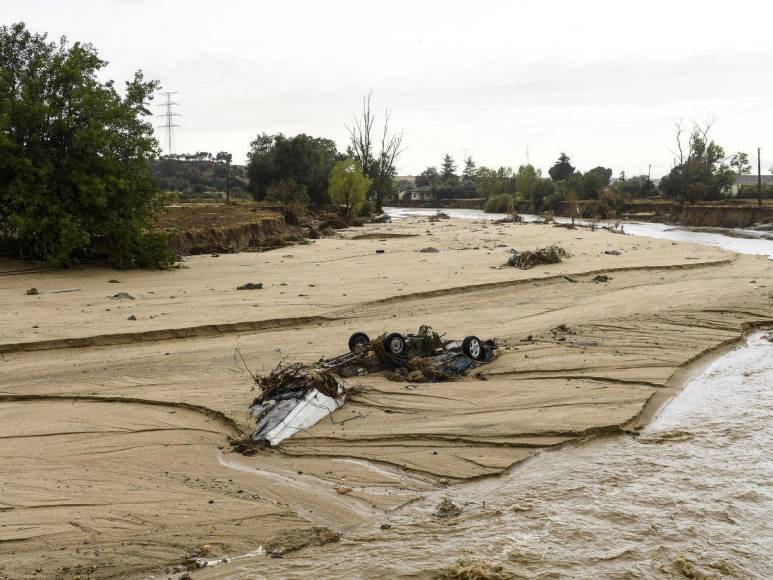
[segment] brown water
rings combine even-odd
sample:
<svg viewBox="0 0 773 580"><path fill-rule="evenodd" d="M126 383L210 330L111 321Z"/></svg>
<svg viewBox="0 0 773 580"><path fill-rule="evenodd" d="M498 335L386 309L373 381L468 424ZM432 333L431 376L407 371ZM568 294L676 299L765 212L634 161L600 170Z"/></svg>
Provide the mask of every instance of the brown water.
<svg viewBox="0 0 773 580"><path fill-rule="evenodd" d="M461 558L486 565L502 567L500 577L547 578L773 578L773 379L773 345L757 333L746 344L719 358L686 387L639 436L615 436L543 453L500 477L451 487L346 533L341 543L307 549L279 560L255 554L207 569L203 575L236 578L379 578L432 576ZM439 518L434 515L435 506L446 496L463 510L457 518ZM391 529L380 529L388 521Z"/></svg>

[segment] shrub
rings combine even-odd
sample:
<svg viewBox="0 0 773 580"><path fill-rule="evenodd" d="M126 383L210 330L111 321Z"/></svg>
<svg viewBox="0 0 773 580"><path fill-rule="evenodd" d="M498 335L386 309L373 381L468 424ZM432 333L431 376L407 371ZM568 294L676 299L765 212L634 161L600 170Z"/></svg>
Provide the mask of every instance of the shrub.
<svg viewBox="0 0 773 580"><path fill-rule="evenodd" d="M569 252L559 246L552 245L544 248L521 252L514 250L505 265L525 270L533 267L537 265L558 263L570 256Z"/></svg>
<svg viewBox="0 0 773 580"><path fill-rule="evenodd" d="M514 200L512 195L506 193L502 193L491 196L486 202L483 210L487 213L509 213L513 211L513 204Z"/></svg>

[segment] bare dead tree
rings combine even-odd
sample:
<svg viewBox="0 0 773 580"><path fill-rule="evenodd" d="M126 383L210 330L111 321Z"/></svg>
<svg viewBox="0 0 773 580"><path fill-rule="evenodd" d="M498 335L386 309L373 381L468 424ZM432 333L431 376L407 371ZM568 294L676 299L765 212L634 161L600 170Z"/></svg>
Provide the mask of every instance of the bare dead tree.
<svg viewBox="0 0 773 580"><path fill-rule="evenodd" d="M677 151L672 153L678 157L682 175L681 186L680 202L684 203L688 196L690 180L690 172L696 147L699 140L705 143L708 141L708 135L715 121L713 117L703 123L693 122L691 131L686 143L683 143L684 129L681 122L676 122L676 135Z"/></svg>
<svg viewBox="0 0 773 580"><path fill-rule="evenodd" d="M362 98L362 110L359 116L355 115L351 126L346 125L350 138L350 144L353 156L360 167L364 175L369 176L373 160L372 128L376 119L371 107L372 91Z"/></svg>
<svg viewBox="0 0 773 580"><path fill-rule="evenodd" d="M346 126L350 139L350 145L351 153L361 170L363 174L374 179L370 193L375 195L377 210L381 210L383 200L389 189L396 159L403 150L402 145L404 132L392 132L390 125L391 114L389 107L385 109L383 130L380 142L380 149L376 157L375 150L375 144L373 138L373 129L376 118L372 108L372 101L373 93L371 90L362 100L362 109L359 115L355 115L353 124Z"/></svg>
<svg viewBox="0 0 773 580"><path fill-rule="evenodd" d="M376 192L376 202L377 208L380 212L385 195L389 193L389 189L395 161L397 157L402 151L402 145L404 133L402 129L399 134L390 132L390 122L391 114L388 107L385 111L385 118L379 153Z"/></svg>

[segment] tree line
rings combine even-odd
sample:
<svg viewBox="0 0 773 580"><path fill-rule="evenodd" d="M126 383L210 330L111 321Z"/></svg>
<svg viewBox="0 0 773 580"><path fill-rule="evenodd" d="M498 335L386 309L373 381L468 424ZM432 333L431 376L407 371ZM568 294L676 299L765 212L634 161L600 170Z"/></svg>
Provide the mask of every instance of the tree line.
<svg viewBox="0 0 773 580"><path fill-rule="evenodd" d="M83 259L102 258L119 267L166 267L176 262L164 234L154 229L155 217L166 201L150 170L151 163L213 166L220 180L224 165L228 184L231 152L162 155L151 124L149 106L160 85L137 72L119 94L112 80L102 80L105 63L91 44L52 42L20 23L0 28L0 250L44 260L61 267ZM531 164L494 168L479 166L468 156L460 171L451 155L445 155L439 167L429 166L416 179L417 186L428 186L439 198L483 197L491 211L503 211L525 202L535 211L554 210L564 203L580 203L601 215L615 212L627 198L659 195L685 203L721 198L737 176L751 172L747 154L730 155L710 137L711 122L686 129L677 125L674 168L661 179L659 190L647 175L612 177L612 169L601 165L582 173L563 152L545 175ZM363 96L360 110L346 127L349 139L343 152L332 139L307 135L260 134L251 142L242 184L253 199L275 201L287 207L331 205L350 219L362 212L377 211L398 192L396 163L403 150L403 132L393 128L389 109L376 113L372 93ZM182 176L171 171L170 188Z"/></svg>

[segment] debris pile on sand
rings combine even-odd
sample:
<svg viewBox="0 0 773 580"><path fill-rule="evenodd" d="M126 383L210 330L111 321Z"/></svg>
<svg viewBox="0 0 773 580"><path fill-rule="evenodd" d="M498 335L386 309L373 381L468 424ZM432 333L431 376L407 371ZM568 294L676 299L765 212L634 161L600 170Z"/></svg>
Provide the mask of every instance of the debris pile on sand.
<svg viewBox="0 0 773 580"><path fill-rule="evenodd" d="M446 497L436 506L435 515L441 518L455 517L461 514L462 510L448 498Z"/></svg>
<svg viewBox="0 0 773 580"><path fill-rule="evenodd" d="M510 580L515 576L502 566L489 564L485 562L463 559L459 559L447 567L437 571L434 577L446 580Z"/></svg>
<svg viewBox="0 0 773 580"><path fill-rule="evenodd" d="M251 283L246 283L237 287L236 289L239 290L258 290L263 288L263 284L261 283L253 283L249 282Z"/></svg>
<svg viewBox="0 0 773 580"><path fill-rule="evenodd" d="M524 218L514 211L513 213L504 218L499 219L492 222L495 224L518 223L524 223Z"/></svg>
<svg viewBox="0 0 773 580"><path fill-rule="evenodd" d="M114 300L136 300L133 296L126 292L121 292L114 294L111 298Z"/></svg>
<svg viewBox="0 0 773 580"><path fill-rule="evenodd" d="M38 289L34 287L32 287L26 291L26 295L38 295L39 293Z"/></svg>
<svg viewBox="0 0 773 580"><path fill-rule="evenodd" d="M260 394L253 403L250 410L257 423L251 438L257 446L275 445L299 432L312 426L320 420L342 406L346 398L345 384L329 370L296 363L292 364L280 363L267 375L255 375L255 381L260 390Z"/></svg>
<svg viewBox="0 0 773 580"><path fill-rule="evenodd" d="M349 389L341 377L359 376L378 371L392 371L394 379L415 382L436 382L452 380L481 364L489 362L494 358L497 346L493 340L482 341L471 335L462 340L446 340L429 326L421 326L416 334L385 333L373 340L361 332L354 333L349 340L349 352L332 358L322 359L312 365L281 362L269 374L252 374L260 393L249 409L257 423L250 440L240 439L230 441L234 450L244 453L254 453L257 447L275 445L302 430L307 429L345 404Z"/></svg>
<svg viewBox="0 0 773 580"><path fill-rule="evenodd" d="M516 267L520 269L528 269L537 265L559 263L565 258L570 257L570 252L559 246L554 245L529 251L521 251L511 250L512 254L505 264L507 266Z"/></svg>

